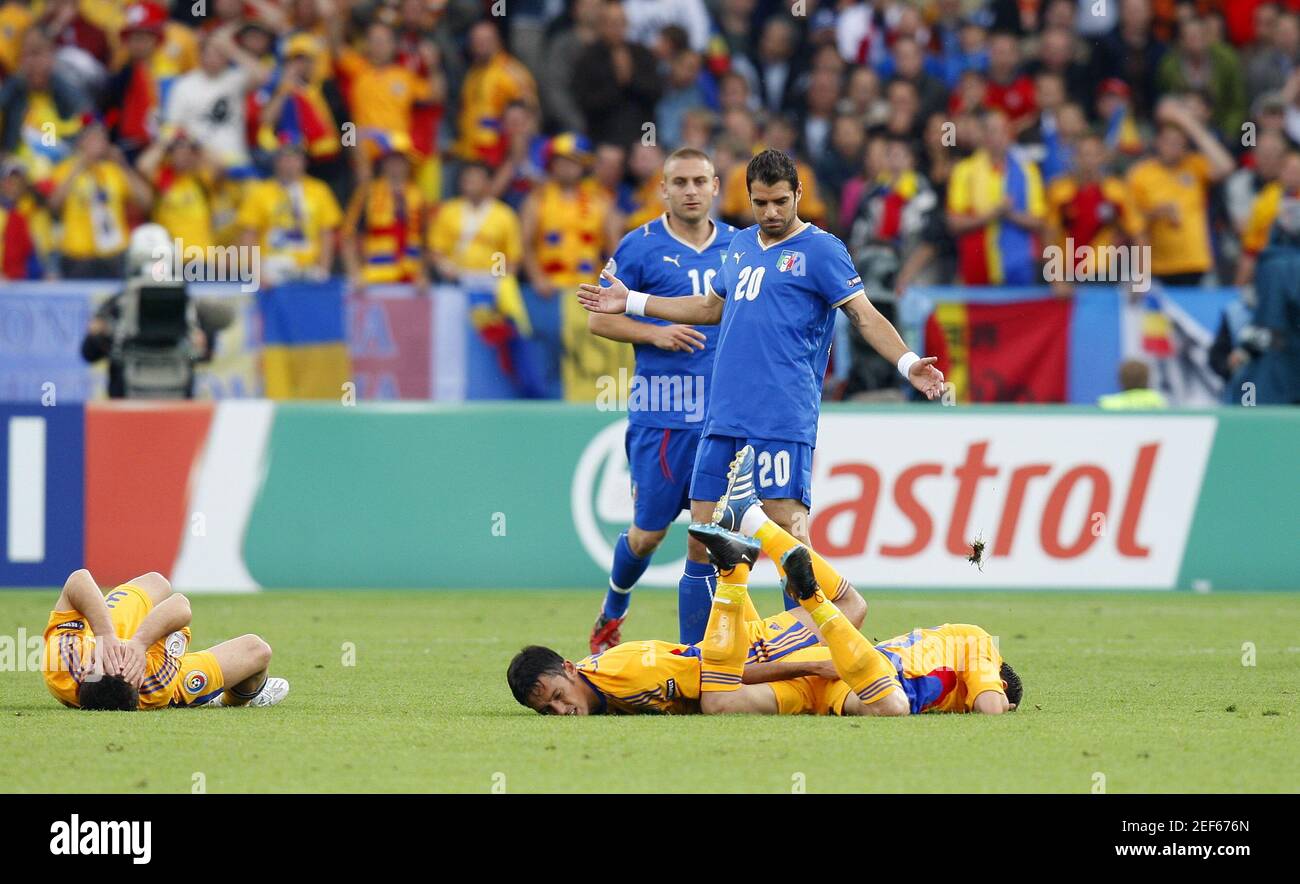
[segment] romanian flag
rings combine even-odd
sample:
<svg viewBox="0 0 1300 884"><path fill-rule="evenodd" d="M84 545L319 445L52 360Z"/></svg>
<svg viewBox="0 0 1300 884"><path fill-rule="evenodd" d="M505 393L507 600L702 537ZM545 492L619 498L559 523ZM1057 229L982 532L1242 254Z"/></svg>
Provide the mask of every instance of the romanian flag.
<svg viewBox="0 0 1300 884"><path fill-rule="evenodd" d="M1106 122L1105 144L1111 149L1129 157L1141 155L1144 149L1142 137L1133 116L1126 107L1118 107Z"/></svg>
<svg viewBox="0 0 1300 884"><path fill-rule="evenodd" d="M1043 217L1046 209L1042 181L1036 166L1014 153L1009 153L1003 166L996 165L982 150L954 168L949 187L949 210L961 214L973 214L990 209L1008 200L1016 211ZM957 240L959 277L965 285L1027 286L1041 284L1038 263L1042 252L1035 233L1008 222L998 221L960 235Z"/></svg>
<svg viewBox="0 0 1300 884"><path fill-rule="evenodd" d="M1154 291L1146 293L1142 303L1142 313L1140 327L1141 350L1149 357L1166 358L1173 356L1175 352L1171 317L1164 311L1160 298Z"/></svg>
<svg viewBox="0 0 1300 884"><path fill-rule="evenodd" d="M258 133L259 146L268 151L274 151L283 140L302 145L311 159L316 160L332 157L341 151L341 143L333 115L319 87L310 86L293 90L285 102L277 120L264 122Z"/></svg>
<svg viewBox="0 0 1300 884"><path fill-rule="evenodd" d="M997 402L1058 403L1067 401L1071 301L1060 297L1034 300L1003 303L974 303L942 302L936 305L926 328L926 351L939 357L938 367L953 385L960 402Z"/></svg>
<svg viewBox="0 0 1300 884"><path fill-rule="evenodd" d="M263 349L262 353L265 394L269 399L340 399L344 393L344 384L352 380L352 368L345 335L344 283L341 279L325 282L294 282L260 290L257 299L262 322Z"/></svg>

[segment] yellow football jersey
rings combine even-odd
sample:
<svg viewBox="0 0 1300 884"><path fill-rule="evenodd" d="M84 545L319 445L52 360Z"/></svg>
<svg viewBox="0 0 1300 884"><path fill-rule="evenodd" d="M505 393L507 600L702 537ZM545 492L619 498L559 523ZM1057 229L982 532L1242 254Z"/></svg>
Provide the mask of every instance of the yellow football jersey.
<svg viewBox="0 0 1300 884"><path fill-rule="evenodd" d="M79 707L79 687L92 666L95 638L88 621L76 610L51 611L44 634L44 657L42 669L48 690L66 706ZM181 672L181 654L172 653L181 646L169 648L170 636L154 643L146 652L146 675L140 689L138 709L145 710L163 708L171 703ZM132 637L154 605L143 589L125 583L105 595L105 602L117 637L124 640ZM180 631L184 636L184 646L188 645L190 630L186 627Z"/></svg>
<svg viewBox="0 0 1300 884"><path fill-rule="evenodd" d="M579 673L600 698L600 706L596 714L695 714L699 712L700 681L700 660L697 650L692 646L650 640L625 642L598 654L589 656L575 663Z"/></svg>
<svg viewBox="0 0 1300 884"><path fill-rule="evenodd" d="M62 251L66 257L80 259L118 255L126 249L128 233L126 206L129 190L128 176L120 167L109 161L102 160L81 171L70 189L62 209ZM68 157L53 170L52 179L56 186L72 175L77 160Z"/></svg>
<svg viewBox="0 0 1300 884"><path fill-rule="evenodd" d="M343 219L342 212L330 189L321 181L305 175L297 185L286 187L275 178L248 184L235 222L242 228L258 234L263 257L286 255L292 257L299 268L311 266L319 260L324 238L333 236Z"/></svg>
<svg viewBox="0 0 1300 884"><path fill-rule="evenodd" d="M602 700L597 714L697 714L699 710L701 660L698 646L656 641L631 641L578 661L575 666ZM773 617L745 622L750 644L746 662L770 662L783 659L804 659L801 655L820 647L817 635L799 622L792 612L784 612Z"/></svg>
<svg viewBox="0 0 1300 884"><path fill-rule="evenodd" d="M912 715L924 712L969 712L979 694L985 691L1003 691L1000 672L1002 661L996 639L980 627L967 624L944 624L933 628L919 628L876 645L895 665L902 687L910 702Z"/></svg>

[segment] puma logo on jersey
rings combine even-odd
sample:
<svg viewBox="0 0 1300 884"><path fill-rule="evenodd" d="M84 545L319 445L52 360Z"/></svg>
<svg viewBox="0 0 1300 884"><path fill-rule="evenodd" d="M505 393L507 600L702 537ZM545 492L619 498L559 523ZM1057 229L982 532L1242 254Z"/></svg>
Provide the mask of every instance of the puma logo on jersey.
<svg viewBox="0 0 1300 884"><path fill-rule="evenodd" d="M662 256L664 262L672 263L680 269L680 262L679 264L680 255L671 257L666 255Z"/></svg>
<svg viewBox="0 0 1300 884"><path fill-rule="evenodd" d="M734 252L733 254L734 262L739 263L741 258L744 253L742 252Z"/></svg>

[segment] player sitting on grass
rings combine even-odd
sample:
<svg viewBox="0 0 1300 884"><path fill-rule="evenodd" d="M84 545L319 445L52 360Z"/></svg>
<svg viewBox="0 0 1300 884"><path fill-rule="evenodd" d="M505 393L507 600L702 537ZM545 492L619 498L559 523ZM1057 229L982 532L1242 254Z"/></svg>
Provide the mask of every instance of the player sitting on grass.
<svg viewBox="0 0 1300 884"><path fill-rule="evenodd" d="M189 654L191 611L187 598L173 592L170 583L158 573L147 573L103 595L88 570L79 570L70 575L48 620L44 635L43 674L49 691L66 706L90 710L149 710L172 706L272 706L284 699L290 689L286 679L267 677L272 648L258 636L250 634Z"/></svg>
<svg viewBox="0 0 1300 884"><path fill-rule="evenodd" d="M543 714L816 714L897 716L927 711L973 711L996 714L1014 709L1023 693L1017 675L1002 660L990 636L978 627L949 624L930 630L917 630L874 648L819 586L845 586L828 563L769 519L761 526L757 540L714 524L692 524L689 533L706 547L720 574L704 638L697 646L653 641L631 641L574 663L547 648L532 645L514 656L506 677L517 702ZM757 619L747 594L747 577L760 548L783 566L786 592L794 598L813 627L805 626L797 611L764 620Z"/></svg>

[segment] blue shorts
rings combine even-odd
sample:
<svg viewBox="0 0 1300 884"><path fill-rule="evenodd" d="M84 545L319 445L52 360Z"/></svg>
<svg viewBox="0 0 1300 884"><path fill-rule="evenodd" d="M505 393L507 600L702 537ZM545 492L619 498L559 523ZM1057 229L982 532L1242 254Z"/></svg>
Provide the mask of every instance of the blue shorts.
<svg viewBox="0 0 1300 884"><path fill-rule="evenodd" d="M756 458L754 481L759 499L793 498L800 501L807 507L811 507L811 488L813 447L807 444L775 440L709 435L701 440L695 462L690 491L690 500L716 501L725 493L729 467L738 450L748 444L754 446Z"/></svg>
<svg viewBox="0 0 1300 884"><path fill-rule="evenodd" d="M689 507L688 491L700 436L699 430L649 427L629 424L625 438L625 449L630 468L634 509L634 525L641 530L657 531L666 529L682 510Z"/></svg>

